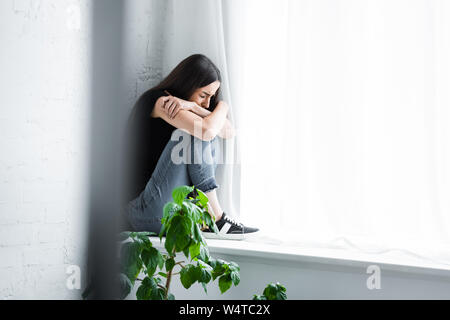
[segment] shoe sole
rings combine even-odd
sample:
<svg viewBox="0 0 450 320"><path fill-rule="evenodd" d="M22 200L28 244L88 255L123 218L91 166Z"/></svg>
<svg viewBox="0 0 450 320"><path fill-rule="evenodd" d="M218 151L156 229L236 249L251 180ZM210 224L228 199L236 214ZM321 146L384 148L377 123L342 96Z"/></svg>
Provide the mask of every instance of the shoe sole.
<svg viewBox="0 0 450 320"><path fill-rule="evenodd" d="M208 239L227 240L235 240L239 241L240 240L244 240L252 237L257 234L258 234L258 231L255 232L243 234L225 234L227 235L218 234L211 232L204 232L202 233L204 238Z"/></svg>

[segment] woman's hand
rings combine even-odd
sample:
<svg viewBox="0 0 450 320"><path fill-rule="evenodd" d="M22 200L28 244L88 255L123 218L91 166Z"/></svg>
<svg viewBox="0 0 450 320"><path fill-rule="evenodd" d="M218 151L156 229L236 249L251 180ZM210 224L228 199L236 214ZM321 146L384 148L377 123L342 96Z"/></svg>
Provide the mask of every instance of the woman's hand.
<svg viewBox="0 0 450 320"><path fill-rule="evenodd" d="M165 99L163 109L170 119L174 119L180 110L192 111L196 107L200 107L194 102L188 101L172 96L169 92L165 91L165 92L170 95Z"/></svg>

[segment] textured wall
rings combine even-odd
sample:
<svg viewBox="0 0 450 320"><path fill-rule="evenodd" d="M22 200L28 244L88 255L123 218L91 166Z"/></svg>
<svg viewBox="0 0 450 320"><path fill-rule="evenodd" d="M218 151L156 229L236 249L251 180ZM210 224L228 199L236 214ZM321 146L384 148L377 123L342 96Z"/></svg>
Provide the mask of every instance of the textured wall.
<svg viewBox="0 0 450 320"><path fill-rule="evenodd" d="M54 298L63 299L78 296L79 292L66 289L66 266L82 263L81 251L84 245L85 214L84 201L86 154L86 143L88 84L88 16L90 1L76 0L2 0L0 4L0 38L3 46L0 52L0 85L1 95L0 118L0 146L2 150L0 160L0 299L43 299Z"/></svg>
<svg viewBox="0 0 450 320"><path fill-rule="evenodd" d="M80 265L83 288L85 268L86 203L88 147L89 111L89 55L91 31L89 25L91 0L1 0L0 5L0 39L3 44L0 53L0 87L2 98L0 108L0 145L2 152L0 159L0 299L60 299L79 298L81 290L67 290L66 281L69 275L65 273L69 265ZM162 26L166 5L164 0L134 0L126 2L124 83L127 91L127 108L131 108L140 94L162 79Z"/></svg>
<svg viewBox="0 0 450 320"><path fill-rule="evenodd" d="M146 90L159 83L163 76L162 71L163 59L162 46L164 39L164 32L163 27L168 3L164 0L134 0L126 2L127 7L125 21L125 67L124 72L128 95L127 99L129 108L131 108L139 96Z"/></svg>

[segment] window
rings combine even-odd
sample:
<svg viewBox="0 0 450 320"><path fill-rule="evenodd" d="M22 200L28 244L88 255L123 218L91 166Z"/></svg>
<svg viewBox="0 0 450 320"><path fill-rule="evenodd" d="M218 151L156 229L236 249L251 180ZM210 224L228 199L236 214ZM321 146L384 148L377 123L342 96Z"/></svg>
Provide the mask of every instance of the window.
<svg viewBox="0 0 450 320"><path fill-rule="evenodd" d="M241 219L264 229L267 235L287 240L354 247L367 252L382 252L400 250L429 259L450 263L450 94L450 4L445 1L259 1L231 2L227 9L229 14L240 11L233 21L235 40L230 36L228 41L234 50L230 56L241 57L240 68L231 68L232 81L238 79L240 87L232 92L240 124L242 169Z"/></svg>

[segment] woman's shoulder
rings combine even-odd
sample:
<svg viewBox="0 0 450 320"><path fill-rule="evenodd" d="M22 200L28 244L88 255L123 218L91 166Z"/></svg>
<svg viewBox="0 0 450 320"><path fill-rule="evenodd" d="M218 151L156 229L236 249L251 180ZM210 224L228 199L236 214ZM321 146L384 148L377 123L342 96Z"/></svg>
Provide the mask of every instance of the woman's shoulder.
<svg viewBox="0 0 450 320"><path fill-rule="evenodd" d="M136 102L135 109L140 110L144 110L151 113L153 110L155 104L158 99L163 96L167 96L167 94L163 91L165 90L155 89L150 89L143 93Z"/></svg>
<svg viewBox="0 0 450 320"><path fill-rule="evenodd" d="M162 96L166 96L165 90L161 89L150 89L148 90L142 94L139 100L143 100L146 102L153 102L153 105L156 101L156 100Z"/></svg>
<svg viewBox="0 0 450 320"><path fill-rule="evenodd" d="M152 113L154 105L159 97L165 95L164 90L158 90L150 89L141 94L135 103L129 115L128 122L134 122L138 121L138 122L146 120L151 120L150 114Z"/></svg>

